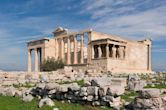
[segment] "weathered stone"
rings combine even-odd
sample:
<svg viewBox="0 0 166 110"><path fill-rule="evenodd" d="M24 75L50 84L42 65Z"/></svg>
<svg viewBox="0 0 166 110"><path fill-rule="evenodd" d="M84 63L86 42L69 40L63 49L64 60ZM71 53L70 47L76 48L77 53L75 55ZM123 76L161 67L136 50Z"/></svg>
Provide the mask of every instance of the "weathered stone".
<svg viewBox="0 0 166 110"><path fill-rule="evenodd" d="M142 89L140 92L140 97L145 98L149 98L160 97L160 90L159 89L155 89L154 87L154 89L150 88L151 89Z"/></svg>
<svg viewBox="0 0 166 110"><path fill-rule="evenodd" d="M9 96L15 96L16 89L12 86L10 87L8 87L6 91L6 95Z"/></svg>
<svg viewBox="0 0 166 110"><path fill-rule="evenodd" d="M37 88L44 89L45 87L45 83L38 83L36 86Z"/></svg>
<svg viewBox="0 0 166 110"><path fill-rule="evenodd" d="M62 92L67 92L68 90L69 85L60 85L57 89L57 91Z"/></svg>
<svg viewBox="0 0 166 110"><path fill-rule="evenodd" d="M93 78L91 81L91 85L93 86L97 86L100 87L107 86L111 85L111 77L95 77L97 78Z"/></svg>
<svg viewBox="0 0 166 110"><path fill-rule="evenodd" d="M22 96L22 92L18 90L15 91L15 96L21 97Z"/></svg>
<svg viewBox="0 0 166 110"><path fill-rule="evenodd" d="M110 106L110 107L119 108L120 108L121 103L120 98L121 97L112 97L112 101L109 102Z"/></svg>
<svg viewBox="0 0 166 110"><path fill-rule="evenodd" d="M80 90L80 86L76 83L72 83L69 87L69 89L73 90L71 91L76 91Z"/></svg>
<svg viewBox="0 0 166 110"><path fill-rule="evenodd" d="M45 89L51 90L56 88L60 85L59 84L55 83L48 83L45 85Z"/></svg>
<svg viewBox="0 0 166 110"><path fill-rule="evenodd" d="M107 93L108 87L107 86L103 87L100 87L98 91L100 92L98 92L100 97L102 97L106 95Z"/></svg>
<svg viewBox="0 0 166 110"><path fill-rule="evenodd" d="M140 79L141 78L137 75L129 75L128 78L129 81L139 81Z"/></svg>
<svg viewBox="0 0 166 110"><path fill-rule="evenodd" d="M164 110L164 107L165 105L162 99L163 98L158 97L154 98L144 99L137 97L139 98L136 98L133 104L134 109L142 109L140 110L144 109L157 110Z"/></svg>
<svg viewBox="0 0 166 110"><path fill-rule="evenodd" d="M137 91L141 90L146 86L146 82L142 80L140 81L129 81L128 86L129 90L132 90Z"/></svg>
<svg viewBox="0 0 166 110"><path fill-rule="evenodd" d="M98 95L98 91L99 87L94 86L91 86L87 87L87 94L90 95Z"/></svg>
<svg viewBox="0 0 166 110"><path fill-rule="evenodd" d="M120 95L124 94L125 90L124 86L110 86L107 91L107 94L110 95Z"/></svg>
<svg viewBox="0 0 166 110"><path fill-rule="evenodd" d="M33 100L33 96L29 94L30 95L23 95L22 100L25 102L29 102Z"/></svg>
<svg viewBox="0 0 166 110"><path fill-rule="evenodd" d="M56 93L56 90L54 89L50 90L48 93L49 95L52 94Z"/></svg>
<svg viewBox="0 0 166 110"><path fill-rule="evenodd" d="M80 96L87 96L88 95L87 91L87 87L81 87L80 90Z"/></svg>
<svg viewBox="0 0 166 110"><path fill-rule="evenodd" d="M43 98L45 99L41 99L39 103L39 108L40 108L44 105L50 106L54 106L54 102L49 98Z"/></svg>
<svg viewBox="0 0 166 110"><path fill-rule="evenodd" d="M93 101L92 104L94 106L99 106L100 104L100 102L98 101Z"/></svg>
<svg viewBox="0 0 166 110"><path fill-rule="evenodd" d="M87 101L93 101L93 96L92 95L88 95L87 97Z"/></svg>

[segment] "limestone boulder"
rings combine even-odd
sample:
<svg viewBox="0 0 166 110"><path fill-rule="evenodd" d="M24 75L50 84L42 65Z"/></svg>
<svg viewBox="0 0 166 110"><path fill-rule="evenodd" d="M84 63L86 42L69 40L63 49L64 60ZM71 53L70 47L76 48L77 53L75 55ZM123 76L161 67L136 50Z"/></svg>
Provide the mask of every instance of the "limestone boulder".
<svg viewBox="0 0 166 110"><path fill-rule="evenodd" d="M6 90L6 95L9 96L15 96L15 94L17 90L12 86L10 88L9 86Z"/></svg>
<svg viewBox="0 0 166 110"><path fill-rule="evenodd" d="M151 88L149 89L143 89L138 93L140 93L140 97L145 98L151 98L160 97L160 89Z"/></svg>
<svg viewBox="0 0 166 110"><path fill-rule="evenodd" d="M128 84L128 89L130 90L137 91L141 90L146 86L146 82L142 80L138 81L129 81Z"/></svg>
<svg viewBox="0 0 166 110"><path fill-rule="evenodd" d="M60 84L54 83L48 83L45 85L45 89L49 90L56 89L59 85Z"/></svg>
<svg viewBox="0 0 166 110"><path fill-rule="evenodd" d="M45 83L38 83L36 86L37 88L44 89L45 87Z"/></svg>
<svg viewBox="0 0 166 110"><path fill-rule="evenodd" d="M22 91L16 90L15 92L15 96L21 97L22 95Z"/></svg>
<svg viewBox="0 0 166 110"><path fill-rule="evenodd" d="M22 100L25 102L31 102L33 100L33 96L29 94L27 95L23 95Z"/></svg>
<svg viewBox="0 0 166 110"><path fill-rule="evenodd" d="M67 92L68 90L69 85L67 84L65 85L60 85L55 89L59 92Z"/></svg>
<svg viewBox="0 0 166 110"><path fill-rule="evenodd" d="M129 75L128 78L129 81L139 81L140 79L141 78L137 75Z"/></svg>
<svg viewBox="0 0 166 110"><path fill-rule="evenodd" d="M109 103L110 107L117 108L119 109L121 105L120 97L112 97L112 99Z"/></svg>
<svg viewBox="0 0 166 110"><path fill-rule="evenodd" d="M54 102L49 98L43 98L45 99L41 99L39 103L39 108L40 108L45 105L50 106L54 106Z"/></svg>
<svg viewBox="0 0 166 110"><path fill-rule="evenodd" d="M91 83L92 86L96 86L100 87L107 86L111 85L111 77L94 77L96 78L92 78Z"/></svg>
<svg viewBox="0 0 166 110"><path fill-rule="evenodd" d="M79 91L80 90L80 86L76 83L72 83L71 85L70 83L69 89L73 91Z"/></svg>
<svg viewBox="0 0 166 110"><path fill-rule="evenodd" d="M92 95L88 95L87 97L87 101L93 101L94 97Z"/></svg>
<svg viewBox="0 0 166 110"><path fill-rule="evenodd" d="M96 95L97 96L98 95L98 91L99 87L95 86L91 86L87 87L87 94L90 95Z"/></svg>
<svg viewBox="0 0 166 110"><path fill-rule="evenodd" d="M144 109L155 110L165 110L164 107L165 105L161 97L151 98L147 99L143 99L138 97L138 99L137 97L134 101L133 108L135 109L146 110Z"/></svg>
<svg viewBox="0 0 166 110"><path fill-rule="evenodd" d="M107 93L107 91L109 87L107 86L103 87L100 87L98 91L99 96L102 97L106 95Z"/></svg>
<svg viewBox="0 0 166 110"><path fill-rule="evenodd" d="M87 96L88 95L87 91L87 87L81 87L80 90L80 96L82 97L83 96Z"/></svg>
<svg viewBox="0 0 166 110"><path fill-rule="evenodd" d="M125 90L125 87L123 86L117 86L113 85L115 86L110 86L107 91L107 94L110 95L114 96L115 95L120 95L124 94Z"/></svg>

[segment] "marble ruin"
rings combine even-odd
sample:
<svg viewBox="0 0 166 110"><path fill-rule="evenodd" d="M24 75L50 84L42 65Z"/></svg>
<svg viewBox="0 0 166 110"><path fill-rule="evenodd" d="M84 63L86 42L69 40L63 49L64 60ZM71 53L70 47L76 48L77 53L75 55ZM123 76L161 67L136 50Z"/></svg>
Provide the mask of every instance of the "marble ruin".
<svg viewBox="0 0 166 110"><path fill-rule="evenodd" d="M91 29L84 30L77 32L69 32L67 29L60 27L53 32L54 36L53 38L45 38L37 40L30 41L27 43L28 51L28 72L32 72L32 51L34 51L34 64L35 68L34 71L36 72L40 71L40 65L43 60L48 58L49 57L53 57L56 59L61 59L65 62L67 66L71 66L74 70L78 71L77 70L81 69L84 71L96 71L100 72L123 73L150 73L152 72L151 67L151 41L150 39L146 39L141 41L137 41L127 40L117 36L111 35L106 34L94 31Z"/></svg>

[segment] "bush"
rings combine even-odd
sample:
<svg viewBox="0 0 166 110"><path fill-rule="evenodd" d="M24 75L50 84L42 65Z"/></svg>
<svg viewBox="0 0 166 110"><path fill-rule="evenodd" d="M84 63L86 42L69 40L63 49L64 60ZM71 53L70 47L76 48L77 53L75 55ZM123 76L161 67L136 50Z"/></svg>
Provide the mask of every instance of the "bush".
<svg viewBox="0 0 166 110"><path fill-rule="evenodd" d="M41 65L41 71L56 71L57 69L64 68L64 64L65 66L64 62L60 59L56 60L56 59L52 57L53 58L48 58L43 61Z"/></svg>

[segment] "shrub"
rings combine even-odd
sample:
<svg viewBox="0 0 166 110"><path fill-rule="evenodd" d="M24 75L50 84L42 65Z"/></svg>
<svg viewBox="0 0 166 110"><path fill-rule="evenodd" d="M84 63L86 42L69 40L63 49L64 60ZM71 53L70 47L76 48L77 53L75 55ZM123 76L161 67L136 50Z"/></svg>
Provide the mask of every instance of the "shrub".
<svg viewBox="0 0 166 110"><path fill-rule="evenodd" d="M60 59L56 60L56 59L52 57L53 58L48 58L44 60L41 64L41 71L56 71L57 69L64 68L64 64L65 65L63 61Z"/></svg>

